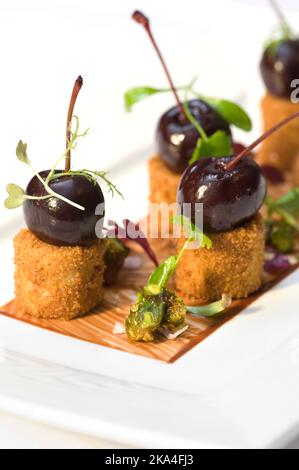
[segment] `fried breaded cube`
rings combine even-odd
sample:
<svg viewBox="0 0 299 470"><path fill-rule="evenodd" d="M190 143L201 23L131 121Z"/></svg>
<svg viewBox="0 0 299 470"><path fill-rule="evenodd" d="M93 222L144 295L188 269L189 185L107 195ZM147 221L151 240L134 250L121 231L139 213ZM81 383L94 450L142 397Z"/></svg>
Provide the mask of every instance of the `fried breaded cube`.
<svg viewBox="0 0 299 470"><path fill-rule="evenodd" d="M244 298L261 287L264 257L264 226L262 217L259 213L254 219L247 224L230 231L219 233L211 233L207 234L213 242L213 247L209 250L205 248L188 249L184 252L176 270L175 279L176 292L184 300L187 305L202 305L220 299L223 293L229 294L234 298ZM177 252L179 252L186 240L183 235L177 242Z"/></svg>
<svg viewBox="0 0 299 470"><path fill-rule="evenodd" d="M106 249L106 240L100 240L94 245L90 247L58 247L39 240L33 233L26 229L22 229L14 239L15 259L15 282L16 308L18 312L28 314L38 318L57 319L69 320L87 313L101 302L103 297L103 279L104 267L103 256Z"/></svg>
<svg viewBox="0 0 299 470"><path fill-rule="evenodd" d="M299 158L299 119L295 119L283 127L268 138L264 140L257 154L257 160L259 164L270 165L278 168L283 171L298 171L299 168L296 162ZM266 131L285 118L294 113L299 111L299 104L293 103L290 100L279 98L268 93L261 99L261 105L264 131Z"/></svg>
<svg viewBox="0 0 299 470"><path fill-rule="evenodd" d="M176 203L176 195L178 186L180 179L180 175L170 170L167 166L158 155L153 157L149 161L149 178L150 194L149 198L151 203L159 203L164 202L168 204Z"/></svg>
<svg viewBox="0 0 299 470"><path fill-rule="evenodd" d="M150 203L164 203L169 206L176 203L176 195L181 175L177 174L169 169L158 155L151 158L148 163L149 173L149 182L150 192L149 199ZM168 213L166 208L159 208L159 212L154 218L154 222L158 235L162 237L172 232L171 214L177 212L174 208L172 212Z"/></svg>

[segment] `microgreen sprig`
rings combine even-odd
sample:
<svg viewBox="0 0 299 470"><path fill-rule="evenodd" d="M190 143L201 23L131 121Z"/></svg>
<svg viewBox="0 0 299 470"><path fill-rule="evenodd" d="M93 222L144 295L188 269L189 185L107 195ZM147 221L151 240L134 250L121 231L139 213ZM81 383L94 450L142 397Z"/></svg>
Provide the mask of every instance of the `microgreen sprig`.
<svg viewBox="0 0 299 470"><path fill-rule="evenodd" d="M225 131L219 130L210 136L207 135L203 128L200 124L194 117L191 112L189 108L188 99L188 95L193 89L196 78L194 78L186 88L185 91L185 96L184 105L185 113L189 120L198 131L199 135L195 149L189 162L190 165L198 160L203 157L219 157L226 156L232 153L232 145L231 138Z"/></svg>
<svg viewBox="0 0 299 470"><path fill-rule="evenodd" d="M81 169L83 170L77 170L60 173L56 173L51 179L55 179L67 176L83 176L87 178L87 179L95 184L96 184L99 178L103 180L107 185L108 187L108 191L112 194L110 195L114 196L116 192L118 195L124 199L123 195L113 183L107 178L108 172L106 171L98 170L94 170L96 171L85 169Z"/></svg>
<svg viewBox="0 0 299 470"><path fill-rule="evenodd" d="M187 238L188 237L179 253L177 255L173 255L168 258L153 271L148 280L147 286L157 286L161 289L165 287L176 268L184 252L190 243L195 241L199 242L201 248L205 248L210 249L212 246L212 242L209 237L202 232L199 228L197 228L189 218L183 215L174 215L172 218L172 223L181 226L184 230L184 234L187 234Z"/></svg>
<svg viewBox="0 0 299 470"><path fill-rule="evenodd" d="M19 186L12 183L8 184L6 188L8 196L4 204L7 209L13 209L22 205L25 200L45 200L53 197L61 200L79 210L84 211L84 207L53 191L50 186L52 180L66 176L80 175L84 176L96 184L98 178L103 179L107 185L109 190L112 194L116 193L123 197L121 193L116 187L107 177L107 172L98 170L94 171L85 169L77 171L56 172L56 167L64 160L69 150L76 150L78 139L84 137L89 133L89 128L82 132L79 129L79 118L76 116L72 116L75 123L74 131L71 131L69 141L66 150L58 159L50 171L46 179L43 179L37 171L33 167L27 153L27 144L20 140L16 149L16 154L19 161L30 167L34 174L41 182L47 194L42 196L30 196Z"/></svg>
<svg viewBox="0 0 299 470"><path fill-rule="evenodd" d="M55 171L58 166L69 154L70 150L76 150L77 146L77 142L79 138L85 137L89 132L89 128L85 129L82 133L80 130L79 120L78 116L74 115L71 120L75 122L75 127L73 132L71 128L72 126L72 122L69 125L69 132L68 136L66 149L64 153L59 157L49 173L46 179L46 184L48 184L53 178ZM68 174L70 170L65 170L64 175ZM56 176L57 178L57 173Z"/></svg>

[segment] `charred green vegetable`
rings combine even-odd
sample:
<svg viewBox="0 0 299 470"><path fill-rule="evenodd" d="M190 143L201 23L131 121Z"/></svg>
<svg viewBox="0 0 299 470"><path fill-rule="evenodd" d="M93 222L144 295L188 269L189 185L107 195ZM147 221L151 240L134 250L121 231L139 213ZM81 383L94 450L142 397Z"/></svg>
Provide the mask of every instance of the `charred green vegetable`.
<svg viewBox="0 0 299 470"><path fill-rule="evenodd" d="M190 230L190 235L179 254L168 258L154 270L142 292L138 294L136 303L131 308L130 313L126 320L126 331L128 338L134 341L142 341L146 342L154 340L156 331L161 327L166 327L169 331L174 332L180 329L185 325L186 319L186 307L182 299L178 298L175 293L168 290L166 286L176 267L183 253L190 241L199 240L201 247L210 248L212 244L209 238L203 235L201 231L197 228L189 221L181 216L173 220L176 223L185 224Z"/></svg>
<svg viewBox="0 0 299 470"><path fill-rule="evenodd" d="M159 327L165 327L172 332L177 330L185 325L186 315L186 308L183 301L175 293L171 292L165 288L161 289L153 285L149 285L144 288L142 294L138 294L138 298L136 303L131 308L130 314L126 321L126 330L129 338L134 341L141 341L146 342L154 340L154 335Z"/></svg>
<svg viewBox="0 0 299 470"><path fill-rule="evenodd" d="M126 329L127 335L131 340L148 342L154 340L154 332L158 329L162 322L166 307L164 299L163 291L159 289L159 293L150 294L150 289L144 289L143 293L138 295L137 301L131 308L130 313L126 321Z"/></svg>
<svg viewBox="0 0 299 470"><path fill-rule="evenodd" d="M177 329L182 327L185 323L186 319L186 307L182 299L178 297L175 293L171 292L168 290L164 289L164 297L167 307L163 318L163 322L162 326L165 326L168 330L173 331Z"/></svg>

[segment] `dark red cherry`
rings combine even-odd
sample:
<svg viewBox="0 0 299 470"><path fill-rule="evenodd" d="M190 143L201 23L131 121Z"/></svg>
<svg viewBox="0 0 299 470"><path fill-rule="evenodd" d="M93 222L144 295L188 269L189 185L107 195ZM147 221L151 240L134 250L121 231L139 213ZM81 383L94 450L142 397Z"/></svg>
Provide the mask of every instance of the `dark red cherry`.
<svg viewBox="0 0 299 470"><path fill-rule="evenodd" d="M264 52L261 60L260 67L261 73L267 90L272 94L276 96L289 99L292 91L291 84L292 81L299 78L299 39L289 39L282 42L275 47L269 46Z"/></svg>
<svg viewBox="0 0 299 470"><path fill-rule="evenodd" d="M53 179L50 183L50 188L57 193L84 207L84 211L80 210L57 198L53 197L43 200L25 200L23 207L26 224L31 231L39 238L48 243L60 246L90 246L97 241L96 231L96 224L100 224L105 214L99 215L95 215L95 210L99 203L104 205L104 197L101 189L99 185L95 184L84 176L78 175L74 175ZM42 196L47 195L43 185L36 176L28 183L26 193L31 196ZM50 171L44 171L39 174L45 180ZM97 232L99 229L99 225L97 225Z"/></svg>
<svg viewBox="0 0 299 470"><path fill-rule="evenodd" d="M198 132L191 122L186 119L182 114L178 106L174 106L162 115L158 123L156 134L157 146L157 151L161 158L172 171L181 174L187 167L197 143L199 136ZM190 100L189 107L191 113L194 117L201 125L208 136L212 135L218 130L222 130L231 135L230 127L226 121L215 111L207 104L203 101L199 100Z"/></svg>
<svg viewBox="0 0 299 470"><path fill-rule="evenodd" d="M203 228L207 233L212 232L219 232L231 230L249 221L258 211L263 203L266 193L266 183L260 168L251 157L247 156L242 158L231 170L226 170L225 165L233 159L233 157L213 158L205 158L195 162L192 166L188 167L182 176L178 189L177 200L181 208L184 203L191 203L191 219L196 224L196 211L202 210L194 205L197 203L203 203Z"/></svg>

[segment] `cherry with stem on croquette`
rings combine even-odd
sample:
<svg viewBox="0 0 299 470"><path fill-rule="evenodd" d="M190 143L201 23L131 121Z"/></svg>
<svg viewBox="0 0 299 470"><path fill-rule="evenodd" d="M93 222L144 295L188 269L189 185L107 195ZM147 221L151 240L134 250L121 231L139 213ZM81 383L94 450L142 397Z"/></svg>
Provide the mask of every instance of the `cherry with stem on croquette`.
<svg viewBox="0 0 299 470"><path fill-rule="evenodd" d="M159 154L164 163L175 173L181 174L188 165L198 141L199 135L198 131L190 121L186 113L184 106L180 100L175 86L162 54L153 35L150 25L149 19L140 11L135 11L132 16L135 21L143 26L153 45L157 53L176 101L176 105L162 115L158 123L156 132L157 148ZM191 114L196 120L202 128L206 136L211 136L218 130L222 130L230 136L231 136L230 128L226 120L221 117L212 107L205 102L199 99L194 99L188 102L188 106Z"/></svg>
<svg viewBox="0 0 299 470"><path fill-rule="evenodd" d="M299 118L298 111L275 125L238 154L225 157L214 157L202 158L186 169L180 181L177 196L177 201L182 210L185 203L191 203L191 219L194 224L198 220L197 211L203 210L203 231L208 232L223 232L232 230L250 221L256 214L262 205L266 195L266 182L262 172L262 168L251 158L250 153L257 145L294 119ZM202 203L202 207L196 203Z"/></svg>
<svg viewBox="0 0 299 470"><path fill-rule="evenodd" d="M38 238L48 243L60 246L92 246L98 239L94 228L104 216L104 209L100 215L95 214L96 207L100 204L104 207L105 200L100 186L93 178L91 173L89 178L85 172L71 172L71 150L73 146L71 126L76 99L83 84L83 80L81 76L76 79L72 93L67 118L66 137L65 170L58 170L54 169L41 172L33 177L27 186L26 193L28 198L24 200L23 209L26 223L28 227ZM47 197L49 192L45 184L59 197Z"/></svg>
<svg viewBox="0 0 299 470"><path fill-rule="evenodd" d="M293 80L299 77L299 38L295 37L283 14L276 1L272 0L270 3L278 17L281 31L281 37L270 42L264 51L260 64L260 69L266 88L272 95L283 98L290 98L291 88L291 84Z"/></svg>

